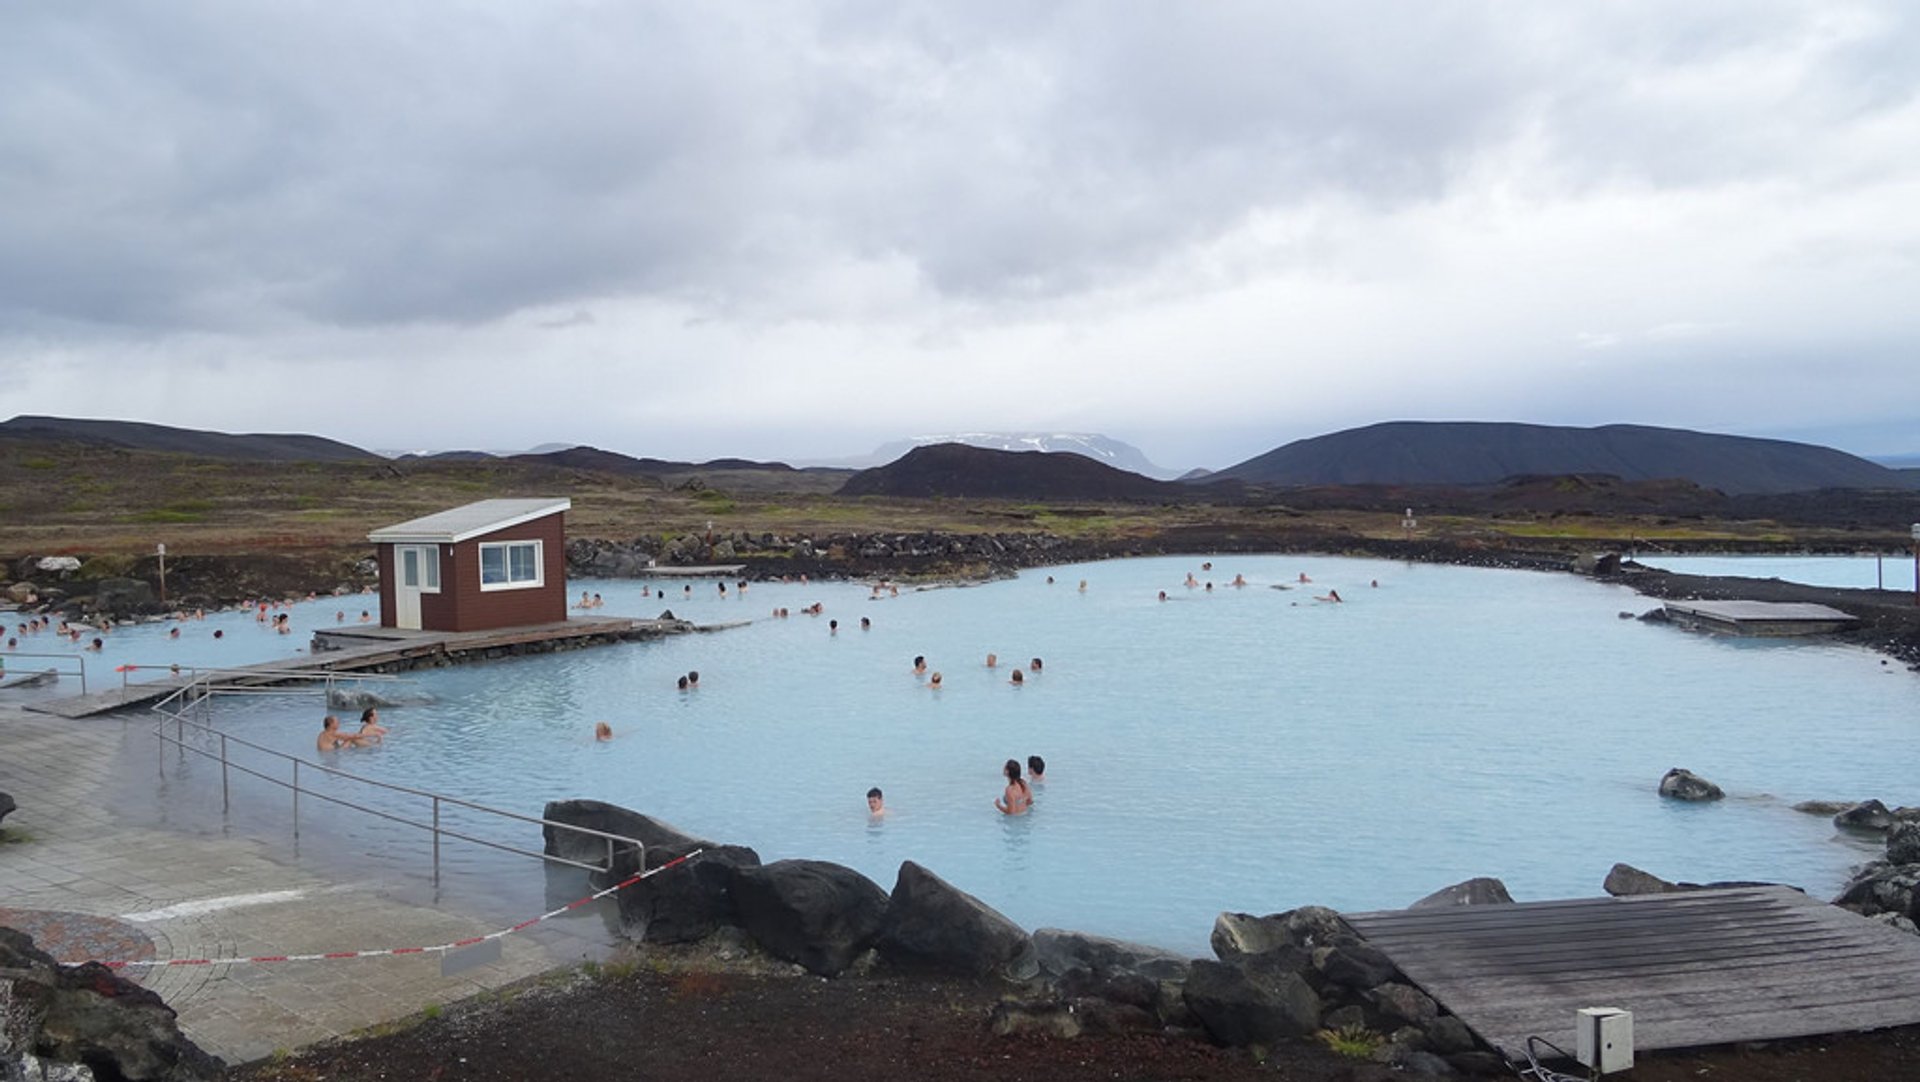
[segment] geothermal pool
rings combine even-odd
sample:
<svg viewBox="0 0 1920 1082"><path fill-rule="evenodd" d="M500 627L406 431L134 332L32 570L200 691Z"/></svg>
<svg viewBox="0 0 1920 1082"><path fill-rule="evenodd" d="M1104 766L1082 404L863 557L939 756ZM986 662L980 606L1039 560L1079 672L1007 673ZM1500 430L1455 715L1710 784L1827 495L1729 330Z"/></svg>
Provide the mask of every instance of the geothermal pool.
<svg viewBox="0 0 1920 1082"><path fill-rule="evenodd" d="M890 888L900 860L914 859L1028 927L1064 926L1201 953L1218 911L1270 912L1309 903L1352 909L1400 906L1469 875L1499 875L1520 900L1592 895L1615 860L1673 879L1778 879L1828 896L1878 847L1788 807L1804 798L1914 801L1912 764L1920 760L1920 677L1865 650L1818 643L1719 639L1619 618L1655 605L1627 590L1567 575L1303 556L1190 556L1105 562L1030 571L1011 581L872 597L867 585L759 583L721 596L712 580L646 582L571 582L606 599L601 614L656 615L664 608L704 624L753 620L734 630L413 674L391 692L432 700L382 711L393 732L383 746L324 757L343 769L537 815L548 799L590 796L661 817L695 834L753 847L767 860L802 856L844 862ZM322 704L318 694L221 701L212 717L222 729L311 760ZM306 831L349 839L361 858L418 876L427 847L417 833L347 811L302 811ZM1034 754L1050 764L1031 815L1007 819L992 808L1003 760ZM497 885L538 878L524 859L449 842L444 859ZM1654 795L1659 777L1685 765L1725 787L1725 802L1685 806ZM218 771L193 763L166 775L176 797L218 807ZM237 781L235 821L266 830L286 797ZM178 648L160 626L116 632L126 657ZM300 630L364 605L320 600ZM937 692L910 671L916 654L945 676ZM1038 655L1045 670L1012 687L1010 667ZM891 813L871 821L863 793L881 786ZM699 670L698 691L676 691L677 675ZM617 738L596 744L590 730L604 719Z"/></svg>

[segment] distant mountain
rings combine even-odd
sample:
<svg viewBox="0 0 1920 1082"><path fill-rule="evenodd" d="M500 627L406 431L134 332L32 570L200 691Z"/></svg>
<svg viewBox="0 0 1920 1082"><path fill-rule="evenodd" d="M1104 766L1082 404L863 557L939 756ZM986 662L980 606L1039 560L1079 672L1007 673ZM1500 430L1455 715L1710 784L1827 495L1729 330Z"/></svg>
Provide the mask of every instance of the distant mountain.
<svg viewBox="0 0 1920 1082"><path fill-rule="evenodd" d="M1193 498L1193 489L1175 483L1156 480L1111 467L1078 453L996 450L955 443L913 448L891 463L856 473L838 490L841 496L949 497L1024 500L1077 500L1160 501Z"/></svg>
<svg viewBox="0 0 1920 1082"><path fill-rule="evenodd" d="M832 465L860 469L882 465L893 461L914 448L942 444L956 444L1003 451L1030 451L1075 453L1112 467L1152 478L1171 480L1179 473L1154 465L1138 448L1096 433L969 433L918 436L885 444L869 455L848 459L833 460Z"/></svg>
<svg viewBox="0 0 1920 1082"><path fill-rule="evenodd" d="M1232 479L1264 485L1486 485L1528 475L1607 475L1630 481L1678 479L1733 495L1795 492L1834 488L1899 489L1915 487L1902 473L1834 449L1793 442L1632 425L1583 428L1484 422L1389 422L1296 441L1213 474L1209 479Z"/></svg>
<svg viewBox="0 0 1920 1082"><path fill-rule="evenodd" d="M531 464L593 470L617 474L655 476L702 472L727 471L794 472L794 467L781 462L758 462L734 458L718 459L703 463L676 462L649 458L637 458L584 445L545 453L532 453L504 456L509 461Z"/></svg>
<svg viewBox="0 0 1920 1082"><path fill-rule="evenodd" d="M1893 469L1907 469L1920 468L1920 454L1902 454L1898 455L1883 455L1869 456L1870 460Z"/></svg>
<svg viewBox="0 0 1920 1082"><path fill-rule="evenodd" d="M99 446L247 461L355 461L379 459L373 452L322 437L300 434L230 434L171 427L141 422L20 415L0 424L0 438L70 441Z"/></svg>

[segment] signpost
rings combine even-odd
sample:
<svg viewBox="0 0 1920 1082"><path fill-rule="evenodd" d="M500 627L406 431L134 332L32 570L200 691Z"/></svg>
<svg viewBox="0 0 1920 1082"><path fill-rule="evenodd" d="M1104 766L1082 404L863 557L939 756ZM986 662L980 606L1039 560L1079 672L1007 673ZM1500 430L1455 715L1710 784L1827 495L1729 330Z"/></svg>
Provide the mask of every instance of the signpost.
<svg viewBox="0 0 1920 1082"><path fill-rule="evenodd" d="M160 542L157 546L159 585L159 600L164 603L167 599L165 565L166 545ZM1916 526L1916 532L1920 534L1920 526Z"/></svg>

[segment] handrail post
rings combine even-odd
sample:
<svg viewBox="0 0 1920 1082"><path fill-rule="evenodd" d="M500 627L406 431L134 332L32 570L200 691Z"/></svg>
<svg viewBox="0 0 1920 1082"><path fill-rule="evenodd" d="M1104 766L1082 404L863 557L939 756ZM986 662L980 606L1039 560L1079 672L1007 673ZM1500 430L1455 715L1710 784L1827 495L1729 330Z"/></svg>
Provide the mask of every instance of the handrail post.
<svg viewBox="0 0 1920 1082"><path fill-rule="evenodd" d="M230 797L227 748L227 736L226 732L220 732L220 758L222 770L223 813L230 810Z"/></svg>
<svg viewBox="0 0 1920 1082"><path fill-rule="evenodd" d="M299 837L299 797L300 793L299 778L299 772L301 760L294 758L293 765L292 803L293 832L295 839Z"/></svg>
<svg viewBox="0 0 1920 1082"><path fill-rule="evenodd" d="M432 829L433 865L434 884L438 887L440 880L440 817L441 801L437 793L432 800Z"/></svg>

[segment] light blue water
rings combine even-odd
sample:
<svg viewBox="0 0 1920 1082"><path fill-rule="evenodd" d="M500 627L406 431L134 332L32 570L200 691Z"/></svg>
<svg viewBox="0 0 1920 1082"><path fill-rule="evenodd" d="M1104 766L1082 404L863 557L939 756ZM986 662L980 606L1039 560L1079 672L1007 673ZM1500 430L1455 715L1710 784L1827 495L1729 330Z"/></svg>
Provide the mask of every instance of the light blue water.
<svg viewBox="0 0 1920 1082"><path fill-rule="evenodd" d="M1643 555L1635 558L1643 565L1690 575L1777 578L1784 581L1824 587L1910 591L1914 589L1915 564L1912 555L1894 554L1881 557L1870 555L1840 556L1707 556Z"/></svg>
<svg viewBox="0 0 1920 1082"><path fill-rule="evenodd" d="M55 669L63 675L51 688L7 692L16 699L80 694L78 674L84 669L88 691L167 678L174 664L184 669L233 667L305 656L314 630L359 626L362 612L377 627L380 611L378 593L333 596L277 605L263 622L254 608L204 611L196 620L189 611L180 618L115 625L74 623L82 631L78 641L55 634L55 628L30 633L22 630L28 614L0 611L0 665L10 676ZM271 623L273 616L288 614L288 634L280 634ZM99 651L89 648L94 638L102 640Z"/></svg>
<svg viewBox="0 0 1920 1082"><path fill-rule="evenodd" d="M382 712L394 732L383 747L327 757L347 769L536 814L547 799L591 796L659 816L697 834L755 847L765 859L812 857L848 863L890 888L900 861L913 858L1028 927L1065 926L1201 952L1218 911L1271 912L1310 902L1351 909L1399 906L1469 875L1500 875L1520 899L1592 895L1615 860L1676 879L1781 879L1829 895L1873 848L1787 806L1797 800L1877 797L1912 804L1920 746L1920 677L1863 650L1828 645L1719 639L1617 618L1652 606L1624 589L1565 575L1296 556L1277 556L1143 559L1030 571L1013 581L870 600L865 586L755 584L744 600L705 581L663 603L695 621L756 620L740 630L419 673L410 687L438 701ZM215 715L222 728L311 759L321 706L316 696L226 702ZM1002 761L1037 753L1050 763L1031 816L1010 820L993 809ZM1695 807L1658 799L1654 785L1669 767L1686 765L1727 788L1729 800ZM664 604L628 582L574 583L605 595L607 614L655 615ZM393 828L342 811L326 819L370 840ZM525 871L524 861L455 846L448 858ZM1037 654L1046 668L1016 689L1004 667ZM936 693L909 672L918 653L946 678ZM891 815L870 822L862 795L884 787ZM699 669L700 690L676 692L675 676ZM1188 570L1217 584L1212 592L1180 585ZM618 738L596 745L589 730L606 719ZM1337 605L1312 600L1330 587L1347 599ZM797 615L818 599L825 616Z"/></svg>

